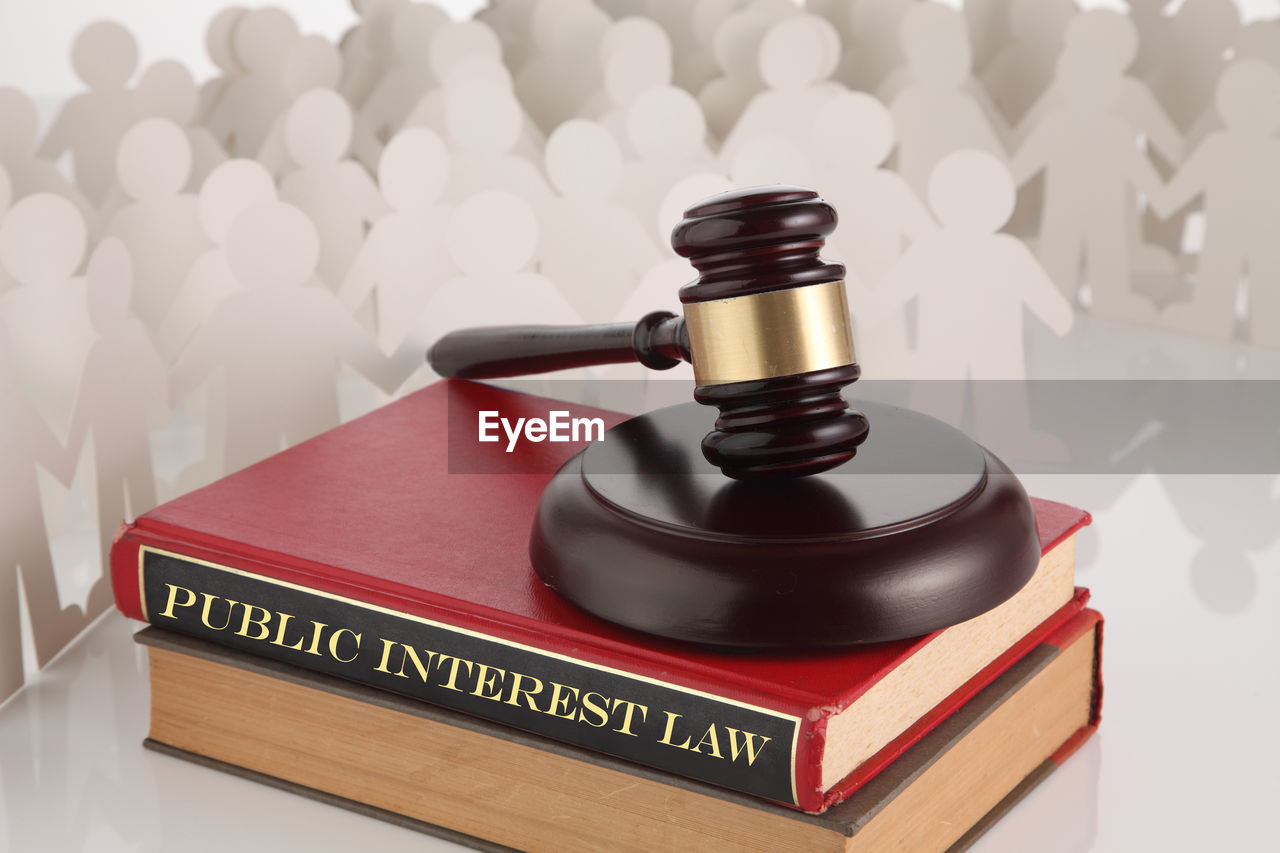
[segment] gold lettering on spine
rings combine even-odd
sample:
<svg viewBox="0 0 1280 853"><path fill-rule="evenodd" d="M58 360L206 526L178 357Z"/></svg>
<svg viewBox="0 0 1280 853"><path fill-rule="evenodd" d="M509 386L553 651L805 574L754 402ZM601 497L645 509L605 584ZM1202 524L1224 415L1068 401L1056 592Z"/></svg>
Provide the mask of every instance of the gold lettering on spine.
<svg viewBox="0 0 1280 853"><path fill-rule="evenodd" d="M533 697L543 691L543 682L536 677L524 675L518 672L512 672L513 679L506 703L518 707L520 706L520 696L524 696L529 708L534 711L540 711ZM521 688L521 684L525 679L538 685L533 688Z"/></svg>
<svg viewBox="0 0 1280 853"><path fill-rule="evenodd" d="M690 744L691 738L686 737L682 743L675 743L671 740L674 734L675 721L683 716L669 711L664 711L666 718L666 724L663 736L659 741L660 743L682 749L688 749Z"/></svg>
<svg viewBox="0 0 1280 853"><path fill-rule="evenodd" d="M502 694L501 681L506 675L506 671L497 667L479 663L478 668L476 688L472 691L472 695L495 701L501 701Z"/></svg>
<svg viewBox="0 0 1280 853"><path fill-rule="evenodd" d="M427 661L425 665L415 649L407 644L394 643L382 638L383 649L379 664L375 670L405 678L409 677L405 670L406 664L412 663L421 681L426 684L428 680L428 672L432 659L436 656L437 652L429 650L424 650L427 656ZM394 673L389 669L390 653L393 646L398 647L401 652L399 669Z"/></svg>
<svg viewBox="0 0 1280 853"><path fill-rule="evenodd" d="M471 692L478 697L501 702L509 680L530 682L539 685L513 691L514 705L528 704L538 713L552 715L632 737L639 736L634 729L647 722L648 706L550 682L551 701L544 710L533 700L542 693L543 683L528 676L512 679L513 673L494 666L427 651L422 668L437 673L430 684L450 690ZM598 672L606 672L687 694L697 692L653 678L638 676L559 654L425 619L417 616L181 554L143 545L138 550L139 598L143 614L155 614L154 618L182 619L181 610L196 607L204 595L227 602L227 624L222 631L238 623L233 607L249 605L160 580L167 593L148 597L146 585L152 571L172 571L169 567L149 565L149 557L161 556L180 561L185 569L203 568L250 579L318 599L340 602L356 610L381 614L552 659L562 660ZM263 642L318 657L328 654L345 663L355 663L360 657L362 634L346 627L330 632L329 624L305 618L310 627L295 626L299 617L281 612L269 612L278 620ZM673 743L678 715L668 715L668 745L736 762L742 756L753 766L772 738L720 725L709 727L695 748L687 736L682 744ZM800 729L799 718L732 700L719 700L728 704L786 720L791 727L789 741L780 741L794 761ZM402 652L399 662L391 656L405 645L384 638L377 670L390 675L395 662L403 674L412 660ZM355 645L354 654L344 658L341 653L345 648L343 634L350 634ZM247 611L248 625L271 624ZM458 687L459 670L465 666L468 682ZM791 802L797 802L795 778L790 776ZM163 610L157 614L151 605L166 597ZM716 728L723 728L728 744L722 744ZM190 613L193 628L200 608ZM250 633L243 622L237 626ZM437 681L447 674L445 684Z"/></svg>
<svg viewBox="0 0 1280 853"><path fill-rule="evenodd" d="M601 728L608 724L609 718L609 699L596 692L592 691L582 695L581 706L578 713L577 720L597 728ZM588 712L595 720L587 719Z"/></svg>
<svg viewBox="0 0 1280 853"><path fill-rule="evenodd" d="M856 361L849 314L843 280L683 305L696 381L700 386L767 379L848 365Z"/></svg>
<svg viewBox="0 0 1280 853"><path fill-rule="evenodd" d="M169 590L169 593L165 609L159 615L162 617L173 618L177 618L173 611L175 607L188 607L195 603L197 599L196 593L191 590L171 584L166 584ZM180 604L176 601L178 592L185 593L187 600Z"/></svg>
<svg viewBox="0 0 1280 853"><path fill-rule="evenodd" d="M546 712L551 715L571 720L575 719L575 713L568 711L570 699L577 699L580 692L578 688L552 682L552 693L550 699L550 706ZM561 695L562 690L567 691L568 695ZM563 711L559 708L563 705Z"/></svg>
<svg viewBox="0 0 1280 853"><path fill-rule="evenodd" d="M249 604L243 604L244 612L241 627L235 634L254 640L264 640L270 632L268 625L272 616L272 612L264 608ZM255 636L250 636L249 631L250 624L256 626ZM252 618L254 611L259 611L262 615L257 619ZM232 606L236 602L229 602Z"/></svg>
<svg viewBox="0 0 1280 853"><path fill-rule="evenodd" d="M443 667L445 660L453 660L449 670L449 676L442 686L446 689L461 693L463 688L459 688L456 683L460 665L465 663L467 675L470 675L475 664L471 661L452 656L440 654L438 668Z"/></svg>
<svg viewBox="0 0 1280 853"><path fill-rule="evenodd" d="M289 614L285 613L279 613L280 619L276 636L272 641L272 644L295 651L301 651L304 643L304 639L300 637L295 643L286 645L284 639L288 624L293 617Z"/></svg>
<svg viewBox="0 0 1280 853"><path fill-rule="evenodd" d="M703 745L709 745L710 749L709 754L716 758L722 758L718 742L718 738L715 725L711 724L708 728L702 739L692 748L694 752L703 753Z"/></svg>
<svg viewBox="0 0 1280 853"><path fill-rule="evenodd" d="M379 663L375 668L375 671L392 674L389 668L391 649L400 647L400 644L382 637L382 651ZM403 658L402 660L401 672L403 672Z"/></svg>
<svg viewBox="0 0 1280 853"><path fill-rule="evenodd" d="M226 618L222 626L214 626L210 620L212 605L214 601L222 600L216 596L206 593L201 594L204 601L201 612L201 621L204 626L212 630L225 630L229 628L231 623L234 607L238 602L231 600L227 600L227 611Z"/></svg>
<svg viewBox="0 0 1280 853"><path fill-rule="evenodd" d="M404 676L403 666L406 661L411 662L418 673L421 680L426 684L428 677L428 668L436 652L428 650L424 650L427 655L427 662L425 666L414 648L407 645L403 646L405 654L402 660L401 671L396 674Z"/></svg>
<svg viewBox="0 0 1280 853"><path fill-rule="evenodd" d="M307 654L318 656L322 654L319 649L319 644L323 635L324 629L329 626L325 623L321 623L313 620L313 631L311 641L306 651Z"/></svg>
<svg viewBox="0 0 1280 853"><path fill-rule="evenodd" d="M330 637L328 646L330 654L335 660L344 663L353 663L358 657L362 634L349 630L351 629L342 628L334 632ZM355 642L356 650L349 658L344 658L340 655L338 650L340 639L344 633L351 635Z"/></svg>
<svg viewBox="0 0 1280 853"><path fill-rule="evenodd" d="M612 710L616 711L620 705L626 707L625 714L621 726L612 730L619 733L633 736L637 735L630 730L633 720L633 713L638 707L640 710L640 718L643 723L647 718L648 707L644 705L620 699L613 700Z"/></svg>
<svg viewBox="0 0 1280 853"><path fill-rule="evenodd" d="M745 747L748 758L748 766L752 766L760 753L771 737L759 735L749 732L741 732L734 728L726 726L729 737L730 744L731 760L736 761ZM760 738L759 750L756 749L755 738ZM743 744L739 745L738 736L743 735Z"/></svg>

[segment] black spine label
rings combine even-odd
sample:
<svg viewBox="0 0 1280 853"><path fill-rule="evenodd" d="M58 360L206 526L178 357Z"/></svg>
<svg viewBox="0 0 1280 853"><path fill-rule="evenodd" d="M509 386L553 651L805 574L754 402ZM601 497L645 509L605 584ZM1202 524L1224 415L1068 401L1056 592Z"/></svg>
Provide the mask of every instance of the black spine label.
<svg viewBox="0 0 1280 853"><path fill-rule="evenodd" d="M298 666L346 678L677 774L777 801L797 803L793 772L800 722L798 718L361 602L144 546L141 553L140 580L144 612L152 624Z"/></svg>

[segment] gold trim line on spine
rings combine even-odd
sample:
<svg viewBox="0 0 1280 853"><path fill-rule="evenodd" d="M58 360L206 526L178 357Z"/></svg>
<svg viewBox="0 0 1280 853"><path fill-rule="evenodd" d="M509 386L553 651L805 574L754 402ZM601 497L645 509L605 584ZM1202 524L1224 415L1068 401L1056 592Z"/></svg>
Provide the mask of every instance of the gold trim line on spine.
<svg viewBox="0 0 1280 853"><path fill-rule="evenodd" d="M856 361L849 311L843 280L684 305L695 379L699 386L761 380L848 365Z"/></svg>

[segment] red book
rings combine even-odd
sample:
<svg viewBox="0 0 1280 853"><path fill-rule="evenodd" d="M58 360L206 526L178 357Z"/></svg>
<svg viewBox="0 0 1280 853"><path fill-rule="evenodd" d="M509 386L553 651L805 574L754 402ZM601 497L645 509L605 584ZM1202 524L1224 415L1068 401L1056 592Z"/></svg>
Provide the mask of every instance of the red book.
<svg viewBox="0 0 1280 853"><path fill-rule="evenodd" d="M817 812L848 796L1082 608L1088 592L1072 588L1072 534L1089 520L1087 513L1049 501L1034 501L1043 558L1034 578L1012 600L973 620L917 639L818 653L726 653L665 641L602 622L546 590L528 564L527 539L538 499L553 469L583 445L568 443L526 445L519 454L473 441L480 410L496 410L511 419L564 411L617 424L625 416L465 382L442 382L151 511L120 530L110 558L117 605L127 616L309 669L338 675L639 763ZM470 440L449 442L450 429Z"/></svg>

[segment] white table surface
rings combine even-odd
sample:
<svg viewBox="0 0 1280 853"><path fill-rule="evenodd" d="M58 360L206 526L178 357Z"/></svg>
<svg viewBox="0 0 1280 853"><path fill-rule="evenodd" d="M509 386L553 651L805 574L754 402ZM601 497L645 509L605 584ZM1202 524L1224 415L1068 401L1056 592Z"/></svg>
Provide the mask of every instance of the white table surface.
<svg viewBox="0 0 1280 853"><path fill-rule="evenodd" d="M1260 475L1035 475L1023 477L1030 493L1089 508L1095 523L1080 535L1078 576L1105 617L1103 722L1099 733L978 842L978 853L1120 851L1273 851L1279 849L1280 665L1280 479L1274 472ZM102 619L0 710L0 851L341 850L417 851L458 849L439 840L145 750L141 745L149 724L144 654L129 639L136 626L113 612ZM1280 377L1280 353L1257 351L1241 344L1212 343L1085 320L1065 342L1032 339L1032 375L1048 377ZM1262 547L1240 547L1241 530Z"/></svg>

